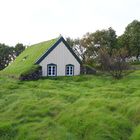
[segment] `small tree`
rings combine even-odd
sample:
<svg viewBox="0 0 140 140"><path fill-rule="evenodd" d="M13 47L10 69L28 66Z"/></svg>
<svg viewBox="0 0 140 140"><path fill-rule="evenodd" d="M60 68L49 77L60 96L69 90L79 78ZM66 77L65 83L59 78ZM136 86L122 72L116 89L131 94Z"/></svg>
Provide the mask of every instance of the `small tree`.
<svg viewBox="0 0 140 140"><path fill-rule="evenodd" d="M81 39L77 38L78 39L72 39L69 37L66 39L68 43L70 46L71 48L72 46L72 48L76 54L82 61L84 64L86 60L86 49L83 45Z"/></svg>
<svg viewBox="0 0 140 140"><path fill-rule="evenodd" d="M10 46L4 44L0 44L0 70L4 69L7 65L8 67L8 65L11 61L15 59L14 51L14 47L10 47Z"/></svg>
<svg viewBox="0 0 140 140"><path fill-rule="evenodd" d="M136 20L135 20L129 24L128 25L125 29L125 31L123 35L118 38L120 45L120 46L125 47L126 47L129 53L130 58L132 56L136 56L137 60L139 60L140 52L140 21Z"/></svg>
<svg viewBox="0 0 140 140"><path fill-rule="evenodd" d="M26 47L21 43L20 43L16 44L16 45L14 49L15 51L15 55L17 56L22 52L24 51Z"/></svg>
<svg viewBox="0 0 140 140"><path fill-rule="evenodd" d="M124 48L118 49L120 50L114 49L113 48L112 52L111 56L108 50L109 49L104 48L102 49L100 49L99 52L99 57L98 55L99 62L101 65L103 71L106 71L110 73L115 79L119 79L122 78L123 74L124 71L129 69L129 67L128 63L126 63L125 59L127 56L127 52Z"/></svg>

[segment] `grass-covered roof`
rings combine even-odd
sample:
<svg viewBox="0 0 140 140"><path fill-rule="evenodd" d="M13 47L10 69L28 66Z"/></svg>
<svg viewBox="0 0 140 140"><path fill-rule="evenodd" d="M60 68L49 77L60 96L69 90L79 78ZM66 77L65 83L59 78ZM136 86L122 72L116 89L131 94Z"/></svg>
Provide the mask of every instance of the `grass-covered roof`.
<svg viewBox="0 0 140 140"><path fill-rule="evenodd" d="M13 75L18 76L23 73L27 71L28 71L33 68L36 61L51 47L59 38L57 38L47 41L36 44L28 47L18 56L14 62L9 65L6 69L4 69L2 73L10 75Z"/></svg>

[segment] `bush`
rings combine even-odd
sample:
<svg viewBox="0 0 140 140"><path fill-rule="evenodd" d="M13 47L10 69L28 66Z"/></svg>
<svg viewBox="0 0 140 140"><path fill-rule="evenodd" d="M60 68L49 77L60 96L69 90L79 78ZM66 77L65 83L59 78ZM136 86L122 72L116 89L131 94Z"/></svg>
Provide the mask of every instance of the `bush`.
<svg viewBox="0 0 140 140"><path fill-rule="evenodd" d="M109 49L103 48L105 49L100 49L99 52L99 62L101 65L102 70L105 71L109 72L115 79L120 79L123 75L123 73L124 71L129 69L129 65L128 64L125 60L125 59L127 56L127 51L123 49L117 49L119 50L115 49L111 51L113 52L110 54L108 50Z"/></svg>
<svg viewBox="0 0 140 140"><path fill-rule="evenodd" d="M83 65L81 68L81 74L96 74L96 69L95 69L92 67L88 65Z"/></svg>
<svg viewBox="0 0 140 140"><path fill-rule="evenodd" d="M134 61L129 63L132 65L140 65L140 61Z"/></svg>
<svg viewBox="0 0 140 140"><path fill-rule="evenodd" d="M40 78L42 74L42 67L38 66L36 66L32 67L29 71L27 71L24 73L20 75L19 80L23 81L28 80L36 80Z"/></svg>

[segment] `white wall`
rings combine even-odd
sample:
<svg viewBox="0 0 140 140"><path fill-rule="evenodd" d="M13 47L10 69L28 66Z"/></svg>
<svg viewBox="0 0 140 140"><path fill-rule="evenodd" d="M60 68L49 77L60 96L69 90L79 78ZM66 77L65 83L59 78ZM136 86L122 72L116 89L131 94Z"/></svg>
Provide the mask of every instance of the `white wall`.
<svg viewBox="0 0 140 140"><path fill-rule="evenodd" d="M51 52L50 53L43 61L42 59L42 62L38 65L42 66L42 74L43 76L47 76L47 65L51 63L53 63L57 65L57 76L65 76L65 68L67 64L71 64L74 65L74 75L79 75L80 73L80 65L73 55L71 53L67 48L63 42L60 42L56 48Z"/></svg>

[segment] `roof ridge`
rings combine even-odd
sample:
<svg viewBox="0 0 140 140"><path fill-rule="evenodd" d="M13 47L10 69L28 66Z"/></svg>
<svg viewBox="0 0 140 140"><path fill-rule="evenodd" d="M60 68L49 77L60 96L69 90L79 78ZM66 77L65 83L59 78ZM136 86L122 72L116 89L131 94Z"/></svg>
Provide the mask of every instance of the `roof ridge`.
<svg viewBox="0 0 140 140"><path fill-rule="evenodd" d="M56 40L56 41L59 40L59 37L53 38L45 41L41 41L41 42L30 45L29 47L32 47L32 46L38 45L43 43L45 43L53 40ZM57 39L57 40L56 39Z"/></svg>
<svg viewBox="0 0 140 140"><path fill-rule="evenodd" d="M75 54L75 53L66 41L63 37L64 36L61 36L57 39L59 40L54 41L56 42L46 50L41 57L36 60L35 64L39 64L52 50L56 47L57 47L58 44L62 41L72 54L77 60L80 64L81 62L80 58Z"/></svg>

